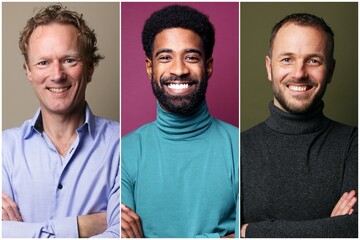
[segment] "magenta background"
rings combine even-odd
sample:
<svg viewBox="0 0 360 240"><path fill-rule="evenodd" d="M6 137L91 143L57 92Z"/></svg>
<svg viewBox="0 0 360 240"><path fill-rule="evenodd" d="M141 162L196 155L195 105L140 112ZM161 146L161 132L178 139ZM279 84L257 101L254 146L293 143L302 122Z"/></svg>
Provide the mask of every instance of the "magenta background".
<svg viewBox="0 0 360 240"><path fill-rule="evenodd" d="M170 3L158 2L154 3L142 2L123 2L121 5L121 121L122 131L121 135L123 136L139 127L156 119L156 99L152 92L150 81L147 77L145 67L145 61L146 57L141 45L141 34L144 23L154 11L158 10L163 7L175 3ZM195 8L207 15L208 15L215 28L215 45L213 54L214 64L213 74L209 81L208 90L206 96L211 115L222 120L238 127L239 125L239 70L239 8L238 3L224 2L195 3L191 2L181 3L177 2L177 4L184 4Z"/></svg>

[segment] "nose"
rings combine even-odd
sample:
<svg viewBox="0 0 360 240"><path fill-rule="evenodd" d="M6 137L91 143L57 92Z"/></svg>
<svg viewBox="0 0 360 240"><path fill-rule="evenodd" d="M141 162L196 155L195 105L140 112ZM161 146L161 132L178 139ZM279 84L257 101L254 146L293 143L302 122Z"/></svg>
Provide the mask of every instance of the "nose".
<svg viewBox="0 0 360 240"><path fill-rule="evenodd" d="M59 81L63 80L65 77L65 75L63 67L60 61L53 61L51 70L52 72L52 81L58 82Z"/></svg>
<svg viewBox="0 0 360 240"><path fill-rule="evenodd" d="M188 67L184 61L184 60L179 58L174 60L173 61L170 67L170 74L181 77L180 76L188 75L190 72Z"/></svg>
<svg viewBox="0 0 360 240"><path fill-rule="evenodd" d="M299 80L307 78L307 75L306 64L305 64L302 62L296 62L293 67L291 75L292 79Z"/></svg>

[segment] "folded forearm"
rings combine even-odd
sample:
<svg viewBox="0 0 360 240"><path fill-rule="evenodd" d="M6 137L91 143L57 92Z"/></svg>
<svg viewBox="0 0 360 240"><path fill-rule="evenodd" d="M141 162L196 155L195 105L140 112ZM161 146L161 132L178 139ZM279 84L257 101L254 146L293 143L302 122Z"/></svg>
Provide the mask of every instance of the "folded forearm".
<svg viewBox="0 0 360 240"><path fill-rule="evenodd" d="M325 238L345 238L349 237L354 238L358 236L358 227L357 212L356 214L334 217L325 218L313 220L303 221L296 221L274 220L264 221L260 222L250 223L249 224L246 230L246 237L263 238Z"/></svg>
<svg viewBox="0 0 360 240"><path fill-rule="evenodd" d="M2 237L5 238L78 238L78 233L76 217L68 217L66 218L53 220L45 222L37 223L22 222L12 221L2 221Z"/></svg>

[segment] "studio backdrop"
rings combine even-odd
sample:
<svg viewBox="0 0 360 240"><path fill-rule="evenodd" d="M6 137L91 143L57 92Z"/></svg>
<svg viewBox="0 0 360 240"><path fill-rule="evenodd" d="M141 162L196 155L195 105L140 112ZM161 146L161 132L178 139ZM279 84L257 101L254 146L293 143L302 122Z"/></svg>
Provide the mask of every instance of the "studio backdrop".
<svg viewBox="0 0 360 240"><path fill-rule="evenodd" d="M18 46L18 42L20 34L28 19L33 16L42 8L55 3L39 2L7 2L2 4L2 94L2 129L20 126L24 121L33 117L36 111L39 106L39 102L34 93L31 84L26 77L26 73L23 67L24 59ZM86 99L90 106L94 114L114 120L119 121L119 71L120 67L119 62L119 3L97 3L93 2L75 3L67 2L61 4L71 10L81 13L88 24L90 28L94 29L97 36L99 53L106 58L101 60L95 70L92 80L87 86Z"/></svg>
<svg viewBox="0 0 360 240"><path fill-rule="evenodd" d="M152 92L151 84L146 74L145 62L146 58L142 45L141 38L142 29L145 22L153 12L158 10L173 3L158 2L154 3L146 2L125 2L121 4L121 113L122 136L147 123L153 122L156 118L156 100ZM213 55L213 74L208 83L207 100L210 112L213 116L238 127L239 115L239 97L238 93L239 85L239 7L238 3L217 3L213 2L207 3L184 3L176 2L176 4L183 4L195 8L208 16L215 28L215 45Z"/></svg>

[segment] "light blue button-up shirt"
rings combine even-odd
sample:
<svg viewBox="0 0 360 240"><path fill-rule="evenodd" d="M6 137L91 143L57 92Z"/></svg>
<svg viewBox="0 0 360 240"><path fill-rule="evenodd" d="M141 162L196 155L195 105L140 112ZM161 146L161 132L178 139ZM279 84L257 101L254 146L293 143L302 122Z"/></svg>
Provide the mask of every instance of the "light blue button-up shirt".
<svg viewBox="0 0 360 240"><path fill-rule="evenodd" d="M120 221L119 204L120 200L119 187L119 166L120 162L119 151L119 126L117 122L94 116L87 105L85 123L77 129L77 136L64 159L58 152L55 147L43 131L40 108L32 119L27 121L19 128L4 130L2 138L3 151L2 191L10 196L18 205L24 222L8 221L2 221L2 237L78 237L77 216L106 211L107 215L108 229L102 234L95 237L119 237Z"/></svg>

